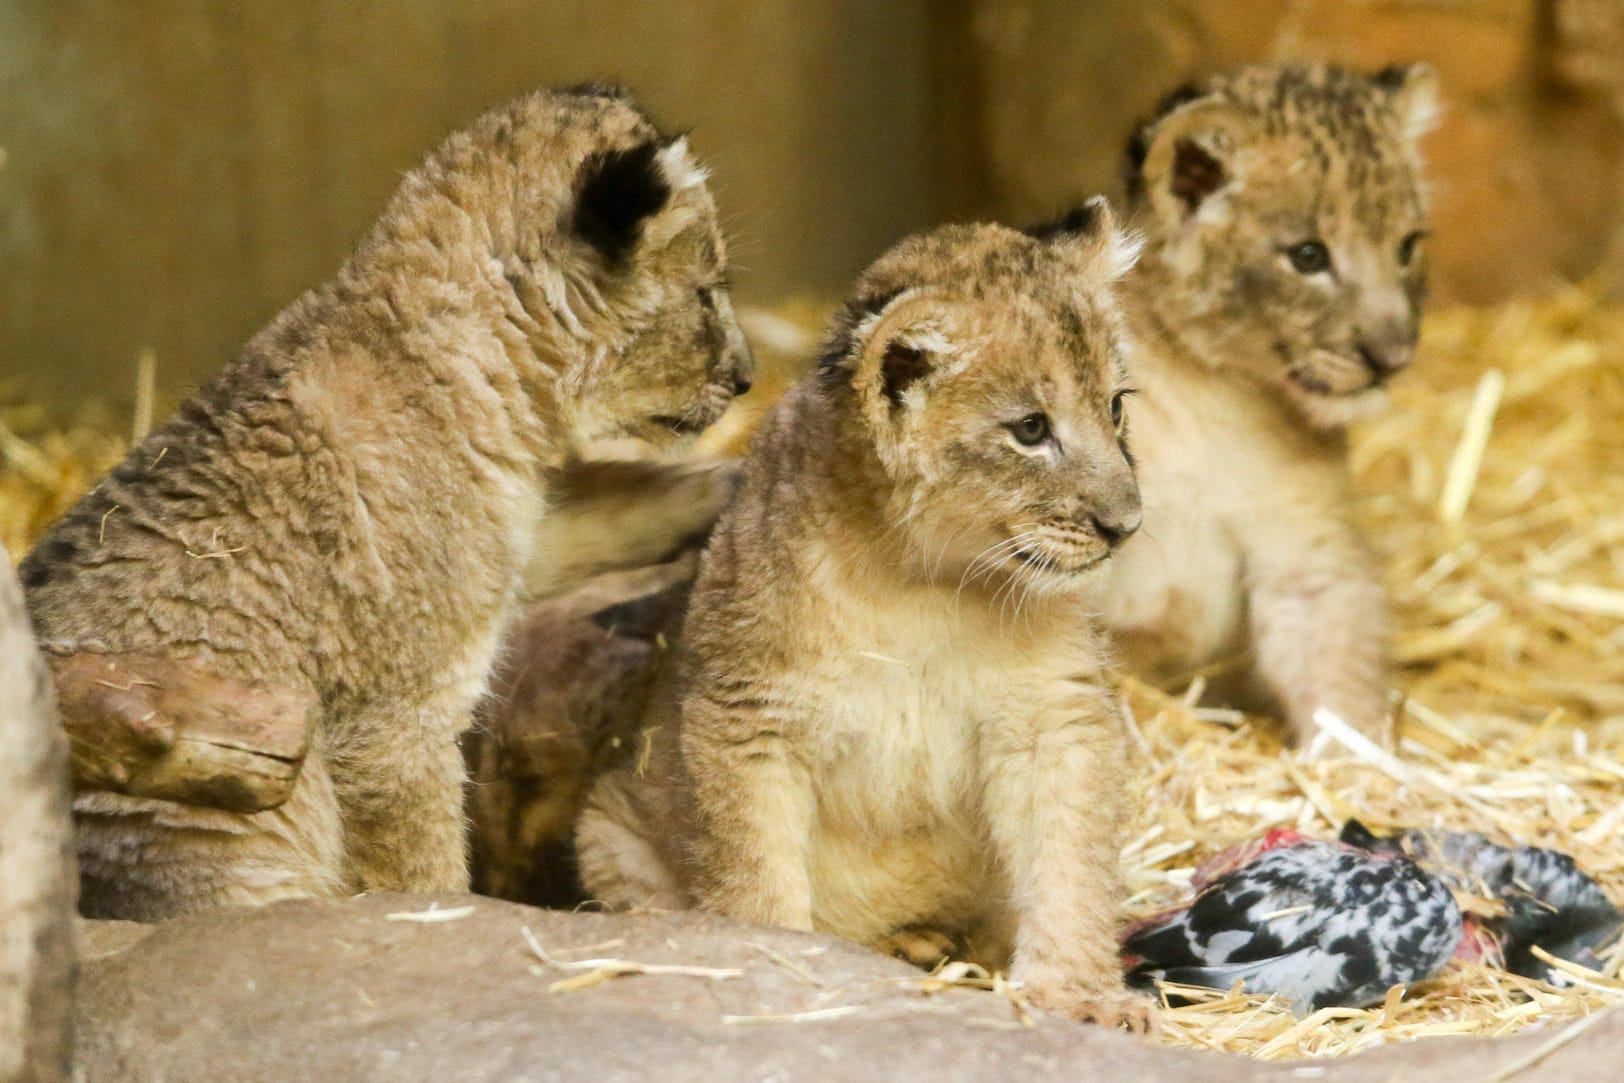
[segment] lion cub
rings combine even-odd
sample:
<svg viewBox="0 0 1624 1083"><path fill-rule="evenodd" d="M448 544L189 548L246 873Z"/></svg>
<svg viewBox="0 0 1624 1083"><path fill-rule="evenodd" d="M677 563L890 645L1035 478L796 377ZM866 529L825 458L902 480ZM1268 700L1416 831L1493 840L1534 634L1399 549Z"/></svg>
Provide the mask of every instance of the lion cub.
<svg viewBox="0 0 1624 1083"><path fill-rule="evenodd" d="M56 525L20 568L38 635L72 649L181 655L230 677L309 691L319 708L309 753L289 801L277 809L247 815L95 791L77 796L75 811L86 915L151 920L216 905L362 890L459 891L467 888L459 735L486 685L502 631L523 592L549 589L627 554L633 561L708 524L732 484L685 472L674 489L676 505L639 520L613 508L626 494L597 488L649 473L573 465L580 447L628 437L659 446L706 427L749 382L751 361L728 302L723 245L711 196L684 140L665 138L619 91L591 87L525 97L452 136L404 181L377 224L332 282L298 299ZM585 555L576 519L618 523ZM650 545L648 523L668 540Z"/></svg>
<svg viewBox="0 0 1624 1083"><path fill-rule="evenodd" d="M867 270L832 329L820 368L789 393L757 434L740 488L706 550L667 689L650 714L646 760L601 778L576 833L583 879L593 896L614 906L700 907L745 920L829 932L876 946L915 924L967 934L993 965L1007 965L1038 1005L1078 1017L1144 1025L1145 1009L1123 991L1114 935L1119 901L1118 832L1128 815L1122 727L1082 587L1140 521L1138 490L1123 442L1121 334L1110 288L1134 257L1099 200L1044 240L995 226L952 226L902 242Z"/></svg>
<svg viewBox="0 0 1624 1083"><path fill-rule="evenodd" d="M1416 142L1436 112L1433 75L1426 67L1391 69L1370 78L1326 67L1248 68L1178 92L1134 140L1129 153L1129 190L1148 240L1146 254L1124 284L1124 304L1136 346L1132 360L1134 445L1145 502L1145 527L1112 562L1095 595L1129 669L1171 682L1218 661L1241 660L1240 684L1224 690L1242 702L1281 712L1299 741L1315 732L1313 712L1325 706L1367 734L1380 733L1388 716L1384 600L1374 559L1351 518L1344 425L1382 405L1385 384L1412 360L1424 287L1426 202Z"/></svg>

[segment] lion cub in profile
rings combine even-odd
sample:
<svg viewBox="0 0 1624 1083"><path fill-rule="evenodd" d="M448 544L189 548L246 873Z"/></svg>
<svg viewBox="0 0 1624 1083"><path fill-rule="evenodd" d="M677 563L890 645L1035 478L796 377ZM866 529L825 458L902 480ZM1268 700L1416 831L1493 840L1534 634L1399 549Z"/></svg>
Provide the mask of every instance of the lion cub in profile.
<svg viewBox="0 0 1624 1083"><path fill-rule="evenodd" d="M627 556L634 561L707 525L731 489L726 477L691 471L676 479L671 506L639 518L624 487L653 482L648 467L579 467L572 461L583 445L627 438L664 445L713 421L750 379L750 357L730 310L715 205L683 139L667 139L618 91L594 87L525 97L452 136L403 182L378 223L334 279L286 308L227 368L64 516L21 565L37 634L68 649L177 655L233 678L308 692L317 706L310 752L286 805L248 815L96 791L74 802L86 914L149 921L210 906L363 890L466 891L460 731L468 726L520 596Z"/></svg>
<svg viewBox="0 0 1624 1083"><path fill-rule="evenodd" d="M1098 200L1043 239L994 226L952 226L902 242L868 269L832 329L820 368L789 393L757 433L740 488L706 550L668 685L650 714L646 761L608 774L596 786L576 833L584 884L595 897L614 906L700 907L748 921L829 932L877 947L917 924L967 935L991 964L1008 967L1037 1005L1077 1017L1144 1026L1145 1007L1123 991L1115 939L1119 904L1118 835L1129 813L1121 720L1103 670L1106 653L1082 588L1140 521L1138 490L1123 441L1121 333L1110 287L1134 256Z"/></svg>
<svg viewBox="0 0 1624 1083"><path fill-rule="evenodd" d="M1385 604L1374 559L1352 520L1346 464L1346 423L1382 405L1385 383L1412 360L1424 287L1426 203L1417 143L1436 111L1433 75L1424 66L1389 70L1370 78L1326 67L1250 68L1177 92L1135 139L1129 154L1128 187L1147 239L1146 254L1124 284L1124 304L1136 347L1132 359L1134 444L1145 502L1145 528L1118 554L1098 584L1097 600L1128 668L1170 682L1223 659L1244 662L1235 700L1282 713L1299 741L1314 733L1313 713L1325 706L1365 733L1379 734L1388 717Z"/></svg>

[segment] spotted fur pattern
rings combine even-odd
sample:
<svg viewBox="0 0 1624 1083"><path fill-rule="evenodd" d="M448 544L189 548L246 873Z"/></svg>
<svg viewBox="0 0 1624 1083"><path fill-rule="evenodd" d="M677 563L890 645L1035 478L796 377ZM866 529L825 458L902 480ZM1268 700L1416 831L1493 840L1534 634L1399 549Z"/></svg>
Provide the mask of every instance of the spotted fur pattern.
<svg viewBox="0 0 1624 1083"><path fill-rule="evenodd" d="M665 446L713 421L750 378L750 359L727 302L725 256L713 202L684 140L667 138L617 90L594 87L523 97L451 137L403 181L378 222L334 280L297 300L46 534L20 568L38 635L76 649L173 653L233 677L310 690L321 706L310 754L285 806L249 816L91 791L75 804L86 914L152 920L209 906L370 889L451 891L467 889L459 735L497 657L499 638L524 589L547 590L582 548L562 486L578 456L604 439ZM729 486L683 492L684 513L621 523L596 541L594 568L621 551L649 557L643 526L658 523L676 539L710 522ZM612 493L597 492L587 513L612 522Z"/></svg>
<svg viewBox="0 0 1624 1083"><path fill-rule="evenodd" d="M1381 404L1385 385L1412 358L1425 282L1426 199L1416 141L1435 109L1430 69L1408 68L1367 76L1328 67L1251 68L1210 79L1174 94L1129 148L1129 175L1146 253L1124 287L1134 346L1129 411L1145 503L1145 527L1114 560L1097 599L1131 669L1156 681L1178 685L1209 666L1226 671L1212 686L1229 703L1283 715L1296 738L1312 736L1314 711L1324 706L1364 733L1382 734L1388 716L1385 606L1372 554L1351 521L1342 425Z"/></svg>
<svg viewBox="0 0 1624 1083"><path fill-rule="evenodd" d="M1138 301L1193 358L1269 389L1316 426L1334 428L1380 404L1382 386L1412 358L1426 285L1427 199L1416 142L1436 113L1430 68L1390 69L1370 77L1333 67L1246 68L1177 91L1129 145L1128 183L1148 221L1153 243L1139 273ZM1303 244L1324 248L1305 258Z"/></svg>
<svg viewBox="0 0 1624 1083"><path fill-rule="evenodd" d="M648 761L600 779L577 830L582 875L593 896L614 906L700 907L746 920L828 932L913 957L963 937L980 959L1022 981L1030 1003L1077 1017L1144 1027L1147 1008L1124 993L1113 934L1122 891L1117 851L1127 815L1122 720L1104 677L1102 648L1080 587L1138 521L1138 496L1120 425L1121 333L1110 287L1129 253L1102 205L1042 239L991 226L952 226L901 243L866 272L831 328L821 367L783 400L757 436L740 488L705 554L668 688L656 696Z"/></svg>

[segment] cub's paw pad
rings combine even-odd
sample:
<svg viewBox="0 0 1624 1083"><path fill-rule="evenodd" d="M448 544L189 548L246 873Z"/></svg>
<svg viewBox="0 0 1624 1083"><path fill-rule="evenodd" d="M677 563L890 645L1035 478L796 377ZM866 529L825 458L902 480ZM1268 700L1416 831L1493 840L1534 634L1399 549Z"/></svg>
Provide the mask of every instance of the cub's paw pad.
<svg viewBox="0 0 1624 1083"><path fill-rule="evenodd" d="M923 969L931 970L943 962L953 958L959 946L957 940L950 934L942 930L923 926L907 926L892 933L876 946L876 950L907 962Z"/></svg>
<svg viewBox="0 0 1624 1083"><path fill-rule="evenodd" d="M1048 1013L1065 1016L1075 1020L1123 1030L1140 1035L1150 1035L1153 1028L1152 1002L1146 998L1123 991L1096 992L1069 987L1038 986L1027 990L1025 996L1027 1003Z"/></svg>

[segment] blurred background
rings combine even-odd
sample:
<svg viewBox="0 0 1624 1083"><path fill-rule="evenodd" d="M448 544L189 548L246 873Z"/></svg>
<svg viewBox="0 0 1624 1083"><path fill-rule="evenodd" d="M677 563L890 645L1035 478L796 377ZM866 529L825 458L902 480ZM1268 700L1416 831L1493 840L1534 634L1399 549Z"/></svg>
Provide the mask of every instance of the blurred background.
<svg viewBox="0 0 1624 1083"><path fill-rule="evenodd" d="M1440 300L1480 302L1624 269L1624 0L768 0L284 0L272 5L220 0L11 0L0 7L0 378L21 379L33 401L62 406L93 396L129 401L138 354L153 351L160 389L179 390L212 372L281 306L331 274L407 168L448 131L502 100L538 86L604 76L623 79L666 127L687 130L710 165L735 241L739 293L750 302L839 295L848 279L892 239L945 217L1038 217L1080 194L1115 192L1120 147L1134 123L1171 86L1210 69L1270 58L1322 58L1368 67L1423 58L1440 68L1450 111L1429 145L1436 186L1435 287Z"/></svg>

